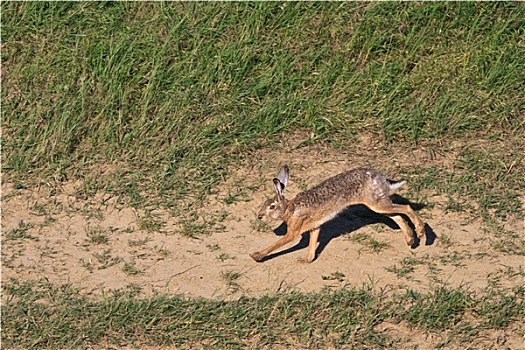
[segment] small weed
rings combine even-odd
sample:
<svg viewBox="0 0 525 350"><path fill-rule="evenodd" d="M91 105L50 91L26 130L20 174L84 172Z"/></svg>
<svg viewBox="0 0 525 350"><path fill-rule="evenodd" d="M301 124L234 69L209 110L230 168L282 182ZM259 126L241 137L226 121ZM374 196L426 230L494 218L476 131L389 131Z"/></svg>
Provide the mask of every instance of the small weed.
<svg viewBox="0 0 525 350"><path fill-rule="evenodd" d="M399 268L400 267L395 266L391 266L389 267L385 267L386 271L394 273L398 278L405 278L408 280L413 280L413 277L412 277L408 275L414 272L414 267L412 266L403 266Z"/></svg>
<svg viewBox="0 0 525 350"><path fill-rule="evenodd" d="M460 253L456 251L455 251L443 256L439 257L440 262L444 265L448 265L448 264L452 265L456 267L464 267L467 265L462 262L460 262L466 258L470 258L470 254L467 252L462 252Z"/></svg>
<svg viewBox="0 0 525 350"><path fill-rule="evenodd" d="M33 236L27 233L29 229L30 229L35 226L31 223L27 223L22 220L20 220L17 228L11 230L6 233L5 238L7 240L28 239L32 240L39 241L38 237Z"/></svg>
<svg viewBox="0 0 525 350"><path fill-rule="evenodd" d="M233 257L226 253L221 253L221 254L217 256L217 259L221 261L221 262L225 262L223 261L230 259L235 259L235 257Z"/></svg>
<svg viewBox="0 0 525 350"><path fill-rule="evenodd" d="M383 242L381 242L372 237L370 237L369 246L372 251L376 253L379 253L388 247L390 246L387 243Z"/></svg>
<svg viewBox="0 0 525 350"><path fill-rule="evenodd" d="M85 259L80 259L81 266L87 270L88 272L93 273L94 269L94 265L92 261L90 260L86 261Z"/></svg>
<svg viewBox="0 0 525 350"><path fill-rule="evenodd" d="M243 275L239 272L237 272L229 270L230 271L222 272L221 275L222 277L226 282L231 293L233 293L237 292L240 288L240 286L237 282L237 280Z"/></svg>
<svg viewBox="0 0 525 350"><path fill-rule="evenodd" d="M438 268L437 264L435 262L431 261L429 261L427 265L428 267L428 274L429 278L435 282L435 283L440 284L442 283L441 278L440 280L439 276L442 272L442 269Z"/></svg>
<svg viewBox="0 0 525 350"><path fill-rule="evenodd" d="M128 242L128 246L131 247L135 247L142 246L146 244L152 240L150 237L145 237L144 239L130 240Z"/></svg>
<svg viewBox="0 0 525 350"><path fill-rule="evenodd" d="M97 221L101 221L104 219L104 215L101 208L95 207L94 208L93 203L89 202L85 202L84 207L81 211L82 215L89 219L96 219Z"/></svg>
<svg viewBox="0 0 525 350"><path fill-rule="evenodd" d="M525 243L524 241L518 242L511 240L498 240L493 242L492 241L491 247L495 250L505 254L515 255L519 255L524 256L525 254Z"/></svg>
<svg viewBox="0 0 525 350"><path fill-rule="evenodd" d="M86 242L88 243L86 244L93 244L97 245L106 244L109 242L108 233L105 229L99 226L91 228L89 226L86 230L86 233L88 238Z"/></svg>
<svg viewBox="0 0 525 350"><path fill-rule="evenodd" d="M47 215L44 220L44 221L41 226L43 226L41 227L47 226L55 222L56 222L56 218L55 218L51 216Z"/></svg>
<svg viewBox="0 0 525 350"><path fill-rule="evenodd" d="M337 271L332 273L328 276L324 276L326 275L321 276L322 280L335 280L339 282L343 282L346 276L342 273Z"/></svg>
<svg viewBox="0 0 525 350"><path fill-rule="evenodd" d="M369 235L363 232L359 232L351 236L351 240L355 242L360 244L364 244L368 242L369 236Z"/></svg>
<svg viewBox="0 0 525 350"><path fill-rule="evenodd" d="M487 229L483 230L488 234L492 234L496 238L490 240L492 248L497 251L506 254L525 256L525 241L521 235L515 232L506 229L493 218L488 221Z"/></svg>
<svg viewBox="0 0 525 350"><path fill-rule="evenodd" d="M517 270L515 269L511 266L505 266L500 268L494 272L489 273L487 276L488 279L495 278L499 279L504 278L507 280L517 277L525 278L525 272L522 266L519 266Z"/></svg>
<svg viewBox="0 0 525 350"><path fill-rule="evenodd" d="M220 246L217 244L208 244L207 247L211 252L216 251L220 249Z"/></svg>
<svg viewBox="0 0 525 350"><path fill-rule="evenodd" d="M248 202L251 200L243 190L239 190L238 192L234 193L232 193L229 191L227 196L223 198L219 199L223 202L228 205L230 205L236 202Z"/></svg>
<svg viewBox="0 0 525 350"><path fill-rule="evenodd" d="M363 232L358 233L351 236L351 240L360 244L372 251L376 253L379 253L388 247L390 246L387 243L378 241L373 237Z"/></svg>
<svg viewBox="0 0 525 350"><path fill-rule="evenodd" d="M93 256L100 265L98 268L100 270L105 269L117 264L121 261L121 258L117 257L113 257L110 250L106 249L101 253L93 253Z"/></svg>
<svg viewBox="0 0 525 350"><path fill-rule="evenodd" d="M143 289L141 286L134 283L129 283L126 287L116 290L112 293L115 298L124 298L128 300L131 299L135 298L140 295Z"/></svg>
<svg viewBox="0 0 525 350"><path fill-rule="evenodd" d="M9 254L6 249L2 250L1 257L2 267L11 268L15 268L15 264L14 263L16 259L24 255L24 250L25 252L26 248L23 244L17 248L13 247L9 247Z"/></svg>
<svg viewBox="0 0 525 350"><path fill-rule="evenodd" d="M465 208L464 203L462 203L454 199L452 196L448 195L448 200L447 204L444 209L446 213L447 212L449 211L458 212L464 212L465 210Z"/></svg>
<svg viewBox="0 0 525 350"><path fill-rule="evenodd" d="M373 224L369 227L377 233L381 233L389 231L391 231L391 230L387 225L383 224Z"/></svg>
<svg viewBox="0 0 525 350"><path fill-rule="evenodd" d="M153 249L154 253L156 254L162 259L167 258L165 257L169 256L170 252L168 249L162 247L154 246Z"/></svg>
<svg viewBox="0 0 525 350"><path fill-rule="evenodd" d="M401 262L401 266L400 267L394 266L384 268L389 272L395 273L398 278L404 278L408 280L413 280L413 277L409 275L415 271L415 266L424 263L420 260L409 257L405 257Z"/></svg>
<svg viewBox="0 0 525 350"><path fill-rule="evenodd" d="M214 232L222 232L224 231L226 227L222 224L221 223L228 217L229 213L224 210L219 211L219 212L211 214L205 216L205 221L212 227Z"/></svg>
<svg viewBox="0 0 525 350"><path fill-rule="evenodd" d="M42 247L39 248L41 257L46 257L51 258L55 255L59 253L59 251L57 250L55 245L50 245L49 242L45 242L47 243Z"/></svg>
<svg viewBox="0 0 525 350"><path fill-rule="evenodd" d="M200 235L204 234L208 235L212 233L207 230L208 226L206 223L198 223L192 220L182 220L181 223L180 234L186 237L195 238L197 238L199 234Z"/></svg>
<svg viewBox="0 0 525 350"><path fill-rule="evenodd" d="M444 233L440 233L442 234L439 237L439 241L441 245L445 248L447 248L451 246L452 245L452 241L449 234Z"/></svg>
<svg viewBox="0 0 525 350"><path fill-rule="evenodd" d="M262 220L256 219L251 221L251 228L257 232L268 232L272 230L272 224Z"/></svg>
<svg viewBox="0 0 525 350"><path fill-rule="evenodd" d="M31 212L35 215L40 216L45 216L47 213L46 207L42 204L37 203L31 208Z"/></svg>
<svg viewBox="0 0 525 350"><path fill-rule="evenodd" d="M134 263L131 263L125 262L122 268L122 271L129 275L135 276L143 273Z"/></svg>
<svg viewBox="0 0 525 350"><path fill-rule="evenodd" d="M13 185L13 187L15 190L26 189L27 189L27 187L23 182L15 181Z"/></svg>
<svg viewBox="0 0 525 350"><path fill-rule="evenodd" d="M137 220L138 226L140 230L145 230L149 232L160 232L160 231L162 227L162 222L158 216L159 215L153 214L151 210L146 210L145 215Z"/></svg>
<svg viewBox="0 0 525 350"><path fill-rule="evenodd" d="M229 214L225 211L221 211L217 213L201 215L198 211L193 211L185 218L180 221L180 231L181 235L192 238L196 238L200 235L209 235L215 232L222 232L225 230L225 226L222 223Z"/></svg>

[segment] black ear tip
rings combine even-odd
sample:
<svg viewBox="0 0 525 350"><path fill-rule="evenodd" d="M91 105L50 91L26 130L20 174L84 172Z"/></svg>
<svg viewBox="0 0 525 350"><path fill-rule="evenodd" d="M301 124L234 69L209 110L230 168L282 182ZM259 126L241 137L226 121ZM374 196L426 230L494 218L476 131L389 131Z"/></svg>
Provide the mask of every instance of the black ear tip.
<svg viewBox="0 0 525 350"><path fill-rule="evenodd" d="M285 186L278 178L274 178L273 181L273 182L276 186L279 185L282 192L284 190Z"/></svg>

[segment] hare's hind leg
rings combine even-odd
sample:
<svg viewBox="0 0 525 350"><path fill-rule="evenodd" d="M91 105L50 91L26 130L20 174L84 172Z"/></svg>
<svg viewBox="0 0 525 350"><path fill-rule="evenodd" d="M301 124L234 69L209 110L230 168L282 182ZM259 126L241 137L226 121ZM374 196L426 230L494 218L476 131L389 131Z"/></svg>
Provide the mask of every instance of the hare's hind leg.
<svg viewBox="0 0 525 350"><path fill-rule="evenodd" d="M412 231L404 219L398 215L391 215L394 214L404 214L411 220L415 227L416 233L419 238L425 237L424 227L424 223L416 213L412 209L409 205L393 204L390 198L386 198L380 201L372 203L365 203L370 209L378 213L390 215L391 218L398 224L405 235L408 244L412 246L413 242Z"/></svg>
<svg viewBox="0 0 525 350"><path fill-rule="evenodd" d="M407 244L411 246L414 242L413 232L412 230L406 221L402 216L398 215L389 215L389 216L399 227L405 236L405 241L406 239Z"/></svg>

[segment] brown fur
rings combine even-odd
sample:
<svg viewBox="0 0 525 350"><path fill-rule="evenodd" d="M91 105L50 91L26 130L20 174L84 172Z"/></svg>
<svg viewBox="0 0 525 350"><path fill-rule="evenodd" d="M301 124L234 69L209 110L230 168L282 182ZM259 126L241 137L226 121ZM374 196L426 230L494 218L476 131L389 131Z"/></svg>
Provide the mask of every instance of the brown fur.
<svg viewBox="0 0 525 350"><path fill-rule="evenodd" d="M282 220L288 224L287 233L273 244L260 251L249 254L254 260L260 261L273 251L294 240L303 232L310 231L310 238L306 262L312 262L315 258L315 252L321 225L333 218L350 205L363 204L375 212L388 215L396 222L404 234L408 246L414 243L413 233L409 225L400 214L406 215L414 224L418 237L424 237L424 223L416 214L409 205L393 204L390 197L391 191L401 186L404 182L390 180L380 173L370 168L358 168L339 174L328 179L316 186L299 194L293 200L287 200L282 193L288 180L288 168L285 164L281 169L277 177L273 181L276 192L275 196L267 199L261 208L258 215L260 219L265 217L275 220Z"/></svg>

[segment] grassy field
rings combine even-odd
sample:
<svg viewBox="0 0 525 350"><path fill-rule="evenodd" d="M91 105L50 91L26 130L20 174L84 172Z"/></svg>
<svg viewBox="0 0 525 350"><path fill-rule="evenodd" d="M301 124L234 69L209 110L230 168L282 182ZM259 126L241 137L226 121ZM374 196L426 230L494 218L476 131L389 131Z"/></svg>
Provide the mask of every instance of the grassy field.
<svg viewBox="0 0 525 350"><path fill-rule="evenodd" d="M428 145L445 154L454 141L465 145L454 172L445 174L423 163L403 172L417 175L413 188L432 190L449 198L449 210L468 211L481 217L494 235L505 231L504 224L507 218L523 218L525 111L525 4L514 2L482 3L280 3L172 3L2 2L2 181L23 189L44 184L51 187L72 180L83 180L79 195L89 197L101 192L119 196L126 205L146 209L178 207L201 202L214 186L227 179L229 167L297 131L311 135L302 146L317 143L344 149L362 132L372 133L389 144ZM3 281L2 340L6 347L86 348L91 344L201 345L220 348L288 346L318 348L327 345L366 348L394 347L399 340L373 330L380 322L405 323L412 329L446 334L443 339L468 342L487 330L505 329L524 317L523 288L510 291L490 290L479 296L462 289L437 289L429 296L412 292L383 296L363 288L307 295L291 294L226 302L160 296L145 300L123 292L101 301L79 296L72 287L20 281ZM525 255L524 241L515 233L506 249Z"/></svg>
<svg viewBox="0 0 525 350"><path fill-rule="evenodd" d="M17 346L23 348L63 348L84 347L88 344L111 344L115 345L144 344L190 348L197 346L216 348L272 348L278 345L314 348L339 347L358 348L395 348L400 334L390 336L377 331L375 327L384 322L405 323L409 329L440 334L439 348L458 338L475 346L486 330L501 329L519 321L525 313L525 304L523 287L505 293L489 291L483 296L475 295L464 289L451 290L439 288L429 295L408 291L393 297L372 292L365 288L306 294L289 293L255 299L244 298L231 302L196 299L187 300L176 296L159 296L148 299L135 299L132 290L108 296L101 301L79 296L75 289L67 286L55 287L42 280L41 284L10 282L3 287L8 300L3 309L3 341L6 346Z"/></svg>

